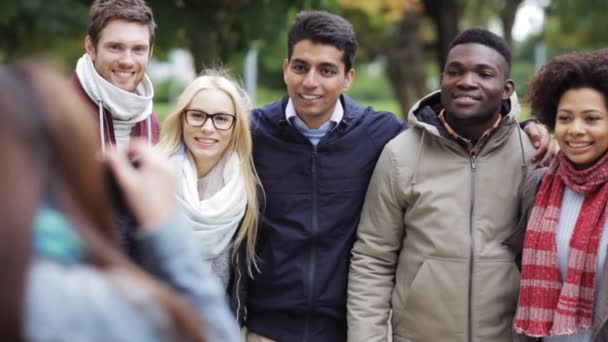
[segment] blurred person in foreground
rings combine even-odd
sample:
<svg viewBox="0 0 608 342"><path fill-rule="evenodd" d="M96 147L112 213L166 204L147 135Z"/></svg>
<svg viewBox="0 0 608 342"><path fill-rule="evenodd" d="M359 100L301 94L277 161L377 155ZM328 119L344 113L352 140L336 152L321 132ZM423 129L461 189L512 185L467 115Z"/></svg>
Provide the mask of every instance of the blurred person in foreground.
<svg viewBox="0 0 608 342"><path fill-rule="evenodd" d="M126 151L107 150L104 161L100 161L93 119L81 116L82 103L74 93L67 80L40 64L0 67L0 157L3 167L0 188L2 226L0 251L9 264L4 270L2 296L2 340L69 341L238 341L242 338L227 305L224 292L217 280L202 265L191 240L191 230L183 213L178 210L174 197L176 181L166 161L150 151L144 142L134 142ZM117 236L111 216L108 175L112 175L126 202L140 223L133 241L142 249L142 268L134 265L119 252Z"/></svg>
<svg viewBox="0 0 608 342"><path fill-rule="evenodd" d="M241 261L246 264L247 273L251 275L255 266L255 245L258 221L258 195L259 181L252 162L252 142L250 128L250 106L248 96L224 69L205 71L188 85L178 99L177 103L164 122L162 136L158 147L167 155L178 176L177 198L179 203L184 209L192 225L202 259L210 263L213 273L219 277L226 289L233 274L231 283L235 284L243 278L238 265ZM236 293L235 301L237 314L242 303ZM244 256L237 255L242 248Z"/></svg>
<svg viewBox="0 0 608 342"><path fill-rule="evenodd" d="M608 340L608 273L606 260L608 245L608 223L606 219L608 203L608 56L605 51L593 53L569 53L557 57L542 68L530 82L528 99L533 115L552 130L562 150L548 168L536 170L526 183L523 209L527 218L520 225L512 247L521 252L523 246L521 290L514 325L517 332L549 342L596 342Z"/></svg>

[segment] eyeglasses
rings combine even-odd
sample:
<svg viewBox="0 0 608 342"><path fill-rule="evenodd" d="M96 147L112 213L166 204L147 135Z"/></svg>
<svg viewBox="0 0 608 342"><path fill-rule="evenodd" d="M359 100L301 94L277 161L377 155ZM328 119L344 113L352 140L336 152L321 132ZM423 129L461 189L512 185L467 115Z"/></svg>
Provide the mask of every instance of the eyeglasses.
<svg viewBox="0 0 608 342"><path fill-rule="evenodd" d="M233 126L236 120L236 116L231 114L220 113L216 114L208 114L199 110L188 109L183 111L185 118L187 124L194 127L200 127L204 126L208 119L211 119L214 127L219 130L230 130Z"/></svg>

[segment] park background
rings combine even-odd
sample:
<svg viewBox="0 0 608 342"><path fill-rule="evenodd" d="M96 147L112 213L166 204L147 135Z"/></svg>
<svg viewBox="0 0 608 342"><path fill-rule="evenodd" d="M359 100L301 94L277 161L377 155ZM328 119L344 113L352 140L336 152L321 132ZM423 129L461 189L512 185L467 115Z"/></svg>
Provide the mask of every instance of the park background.
<svg viewBox="0 0 608 342"><path fill-rule="evenodd" d="M272 102L285 94L281 66L287 54L287 32L289 25L300 10L321 9L344 16L353 24L360 44L356 62L356 79L347 94L359 101L380 110L388 110L401 117L418 98L439 86L440 67L445 60L449 43L460 31L469 27L486 27L504 37L513 46L513 63L511 77L515 80L517 93L525 98L527 82L536 70L556 55L573 50L586 51L608 47L608 36L605 32L608 0L289 0L148 0L158 25L153 58L147 71L155 85L155 110L164 118L180 90L205 67L225 66L242 81L257 106ZM3 0L0 4L0 62L7 63L27 57L41 55L51 58L69 76L84 50L89 0Z"/></svg>

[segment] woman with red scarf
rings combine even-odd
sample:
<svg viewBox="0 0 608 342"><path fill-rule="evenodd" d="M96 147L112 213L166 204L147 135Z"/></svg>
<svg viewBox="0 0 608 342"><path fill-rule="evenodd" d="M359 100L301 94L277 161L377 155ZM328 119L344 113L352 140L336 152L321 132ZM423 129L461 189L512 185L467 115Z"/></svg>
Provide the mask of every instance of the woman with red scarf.
<svg viewBox="0 0 608 342"><path fill-rule="evenodd" d="M553 130L561 151L545 171L540 183L526 185L538 191L528 219L523 248L520 293L514 325L516 332L531 337L539 337L543 342L572 341L580 342L608 341L608 265L606 258L608 243L608 223L606 219L608 204L608 101L608 55L605 51L592 53L571 53L559 56L542 68L530 82L528 99L534 116Z"/></svg>

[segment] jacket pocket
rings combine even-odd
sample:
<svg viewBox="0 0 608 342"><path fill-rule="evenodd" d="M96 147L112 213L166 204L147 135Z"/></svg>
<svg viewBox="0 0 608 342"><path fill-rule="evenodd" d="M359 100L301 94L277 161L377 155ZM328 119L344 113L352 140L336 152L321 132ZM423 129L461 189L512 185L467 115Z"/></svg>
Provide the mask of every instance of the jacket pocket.
<svg viewBox="0 0 608 342"><path fill-rule="evenodd" d="M467 313L468 263L466 259L457 259L430 257L425 259L408 288L404 290L399 288L407 285L400 282L396 282L398 296L393 297L393 314L392 318L393 334L397 337L415 341L454 341L463 340L465 332L464 330L467 317ZM401 302L398 297L403 298Z"/></svg>

